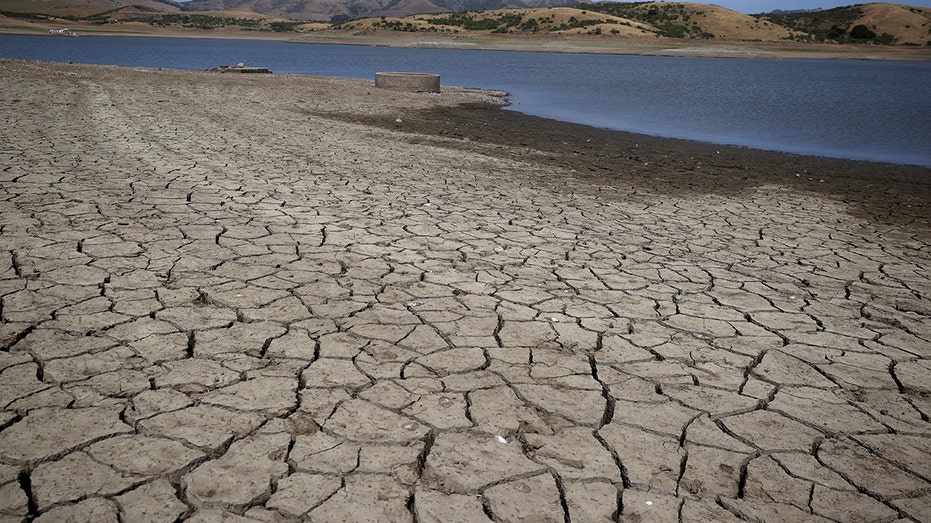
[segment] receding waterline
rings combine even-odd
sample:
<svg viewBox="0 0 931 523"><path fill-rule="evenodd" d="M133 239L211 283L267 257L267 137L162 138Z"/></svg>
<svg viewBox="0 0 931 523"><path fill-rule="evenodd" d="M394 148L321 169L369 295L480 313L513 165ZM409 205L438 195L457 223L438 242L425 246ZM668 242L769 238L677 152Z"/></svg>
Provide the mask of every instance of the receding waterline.
<svg viewBox="0 0 931 523"><path fill-rule="evenodd" d="M931 166L931 63L836 60L766 60L602 55L444 49L424 49L322 44L302 45L278 41L133 37L87 37L71 39L30 36L0 35L0 57L193 70L243 62L277 72L373 79L376 71L396 70L441 74L443 85L459 85L509 91L512 110L558 120L644 134L831 157Z"/></svg>

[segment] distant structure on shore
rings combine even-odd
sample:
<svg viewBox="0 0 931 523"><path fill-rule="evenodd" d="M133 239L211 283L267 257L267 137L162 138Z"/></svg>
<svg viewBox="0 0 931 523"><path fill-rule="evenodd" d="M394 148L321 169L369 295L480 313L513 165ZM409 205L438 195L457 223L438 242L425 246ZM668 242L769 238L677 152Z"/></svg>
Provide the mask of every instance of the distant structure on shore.
<svg viewBox="0 0 931 523"><path fill-rule="evenodd" d="M235 66L227 66L223 65L207 69L201 70L208 72L234 73L249 74L270 74L273 72L267 68L259 67L246 67L244 63L240 63Z"/></svg>
<svg viewBox="0 0 931 523"><path fill-rule="evenodd" d="M49 34L60 36L77 37L78 34L66 28L62 28L60 29L50 29Z"/></svg>

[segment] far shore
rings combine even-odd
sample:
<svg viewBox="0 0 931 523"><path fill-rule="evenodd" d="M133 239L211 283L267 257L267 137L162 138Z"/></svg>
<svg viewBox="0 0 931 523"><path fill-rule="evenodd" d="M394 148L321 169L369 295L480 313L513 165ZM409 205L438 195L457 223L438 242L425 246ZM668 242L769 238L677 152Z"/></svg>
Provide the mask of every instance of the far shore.
<svg viewBox="0 0 931 523"><path fill-rule="evenodd" d="M806 43L770 41L709 40L552 34L538 35L491 35L483 33L409 33L393 31L368 31L363 34L332 30L323 30L304 33L231 30L210 30L171 28L156 28L142 23L126 23L113 28L73 22L57 24L11 19L0 16L0 34L38 35L59 38L48 34L49 29L69 29L81 36L134 36L180 38L208 38L274 40L298 43L323 44L442 48L595 54L647 55L756 59L821 59L931 61L931 47Z"/></svg>

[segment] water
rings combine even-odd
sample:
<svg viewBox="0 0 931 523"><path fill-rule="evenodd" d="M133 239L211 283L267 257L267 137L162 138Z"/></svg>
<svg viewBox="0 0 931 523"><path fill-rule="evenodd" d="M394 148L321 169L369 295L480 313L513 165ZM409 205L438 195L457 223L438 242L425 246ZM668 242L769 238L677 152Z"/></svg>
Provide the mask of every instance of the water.
<svg viewBox="0 0 931 523"><path fill-rule="evenodd" d="M193 70L238 63L269 68L277 73L293 73L373 79L375 71L409 71L439 73L444 84L498 89L510 92L511 109L535 115L623 131L824 156L931 166L931 63L836 60L760 60L539 53L445 49L404 49L383 47L289 43L277 41L127 37L92 37L70 38L0 35L0 57Z"/></svg>

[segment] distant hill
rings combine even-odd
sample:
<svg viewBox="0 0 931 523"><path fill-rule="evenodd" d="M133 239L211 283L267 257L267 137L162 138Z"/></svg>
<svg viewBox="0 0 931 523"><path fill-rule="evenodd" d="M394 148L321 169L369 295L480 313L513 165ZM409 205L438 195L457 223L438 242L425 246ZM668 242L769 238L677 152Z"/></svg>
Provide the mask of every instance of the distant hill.
<svg viewBox="0 0 931 523"><path fill-rule="evenodd" d="M386 29L415 32L422 31L485 31L495 33L553 33L625 36L657 36L673 38L757 41L784 41L914 45L931 45L931 9L897 4L872 3L827 10L816 10L747 15L713 5L688 2L604 2L577 4L571 7L487 10L479 12L462 12L441 16L417 15L383 19L364 19L348 22L338 27L351 30Z"/></svg>
<svg viewBox="0 0 931 523"><path fill-rule="evenodd" d="M816 8L814 9L805 9L783 10L777 9L764 14L782 15L787 14L794 14L811 12L823 10L820 8Z"/></svg>
<svg viewBox="0 0 931 523"><path fill-rule="evenodd" d="M793 35L791 30L762 18L743 14L713 5L685 2L680 3L666 2L639 2L629 3L599 2L584 7L584 9L628 19L652 26L658 35L677 38L711 38L753 40L773 40L788 39Z"/></svg>
<svg viewBox="0 0 931 523"><path fill-rule="evenodd" d="M528 8L573 5L579 3L578 0L192 0L181 7L186 11L216 11L234 9L250 10L276 17L305 20L343 21L355 18L388 16L401 17L414 14L514 8Z"/></svg>
<svg viewBox="0 0 931 523"><path fill-rule="evenodd" d="M780 13L774 12L760 17L801 33L808 33L815 41L859 42L870 41L887 44L928 45L931 41L931 9L890 3L869 3L816 11Z"/></svg>
<svg viewBox="0 0 931 523"><path fill-rule="evenodd" d="M135 6L139 8L165 12L177 12L181 10L181 4L170 0L33 0L3 0L0 4L0 11L11 13L25 13L47 15L59 17L84 17L98 14L129 6Z"/></svg>
<svg viewBox="0 0 931 523"><path fill-rule="evenodd" d="M853 41L924 45L931 39L929 31L929 9L896 4L872 3L826 10L784 11L761 15L746 15L717 6L690 2L605 2L591 3L574 0L192 0L179 6L186 12L204 11L247 10L283 19L343 22L354 19L374 17L403 18L418 14L575 6L584 10L614 17L613 21L642 25L634 30L603 27L603 30L617 29L614 34L638 33L644 24L647 32L672 37L752 40ZM871 38L854 38L871 33L849 34L858 25L865 25L875 36Z"/></svg>
<svg viewBox="0 0 931 523"><path fill-rule="evenodd" d="M0 15L37 19L54 17L94 24L131 24L188 29L226 29L256 31L305 31L342 30L362 34L373 31L435 32L452 33L474 32L524 34L586 34L610 37L656 37L716 40L825 42L922 46L931 45L931 9L890 3L870 3L823 10L779 11L764 14L746 15L714 5L689 2L614 2L580 3L576 0L193 0L185 4L167 0L0 0Z"/></svg>

